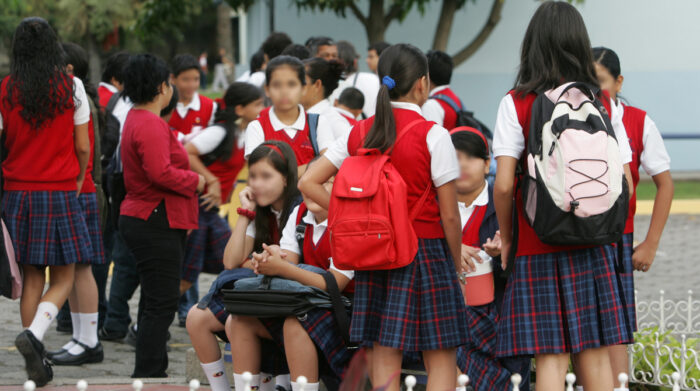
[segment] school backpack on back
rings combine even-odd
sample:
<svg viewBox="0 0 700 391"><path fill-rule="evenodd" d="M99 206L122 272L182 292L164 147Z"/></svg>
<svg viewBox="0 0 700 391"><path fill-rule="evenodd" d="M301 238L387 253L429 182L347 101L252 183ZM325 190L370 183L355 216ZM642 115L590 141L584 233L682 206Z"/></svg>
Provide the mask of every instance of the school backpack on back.
<svg viewBox="0 0 700 391"><path fill-rule="evenodd" d="M492 140L493 136L491 131L485 124L474 117L474 113L465 109L461 101L460 102L456 102L448 96L443 94L437 94L430 97L439 100L445 103L455 111L456 115L456 123L455 127L465 126L474 128L479 130L484 136L490 140Z"/></svg>
<svg viewBox="0 0 700 391"><path fill-rule="evenodd" d="M329 209L329 222L331 253L335 266L342 270L383 270L399 268L408 265L413 261L418 248L418 241L412 224L428 196L431 187L430 183L409 214L407 199L407 186L400 174L391 162L391 148L384 153L376 149L359 148L356 155L345 159L334 180ZM394 146L409 132L413 126L424 122L424 120L416 120L405 126L397 136ZM365 137L367 121L363 121L358 125L362 141Z"/></svg>
<svg viewBox="0 0 700 391"><path fill-rule="evenodd" d="M531 123L525 157L526 161L522 185L524 215L542 242L553 245L602 245L619 241L624 230L628 208L628 190L619 148L608 113L603 104L597 97L599 89L583 83L568 83L539 95L533 103Z"/></svg>
<svg viewBox="0 0 700 391"><path fill-rule="evenodd" d="M113 94L104 109L105 117L105 124L104 129L101 133L100 148L102 155L101 159L102 163L102 168L106 169L118 146L120 138L120 121L113 115L113 111L122 95L122 94L118 92Z"/></svg>

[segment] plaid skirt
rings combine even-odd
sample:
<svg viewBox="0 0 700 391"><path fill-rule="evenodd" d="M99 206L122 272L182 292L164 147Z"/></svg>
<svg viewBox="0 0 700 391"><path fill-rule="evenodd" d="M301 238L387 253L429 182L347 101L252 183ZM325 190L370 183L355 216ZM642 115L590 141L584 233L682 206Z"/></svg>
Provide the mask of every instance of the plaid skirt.
<svg viewBox="0 0 700 391"><path fill-rule="evenodd" d="M459 370L469 376L472 388L476 391L500 391L509 389L511 372L504 367L496 356L496 327L498 319L496 304L492 303L481 306L467 306L467 311L469 342L457 350L457 362Z"/></svg>
<svg viewBox="0 0 700 391"><path fill-rule="evenodd" d="M351 324L351 340L366 346L377 343L382 346L400 349L404 351L420 351L453 348L465 344L468 340L466 311L463 297L453 262L444 239L419 239L418 252L413 262L405 267L391 270L355 272L355 286L354 307Z"/></svg>
<svg viewBox="0 0 700 391"><path fill-rule="evenodd" d="M195 282L201 272L213 274L218 274L224 269L223 260L223 256L226 245L231 235L231 230L227 222L218 215L218 210L214 210L206 211L201 205L199 209L198 229L194 230L188 235L186 243L185 255L182 272L182 279L191 282Z"/></svg>
<svg viewBox="0 0 700 391"><path fill-rule="evenodd" d="M634 274L634 268L632 259L633 251L633 232L622 236L623 250L622 248L623 257L616 262L616 268L625 308L632 334L637 331L636 306L635 299Z"/></svg>
<svg viewBox="0 0 700 391"><path fill-rule="evenodd" d="M61 266L76 263L89 263L93 256L92 247L87 225L76 192L72 191L6 191L3 195L3 217L12 240L15 251L17 262L21 264L29 264L39 266Z"/></svg>
<svg viewBox="0 0 700 391"><path fill-rule="evenodd" d="M86 193L80 195L78 199L82 208L85 221L87 225L89 235L92 249L92 257L86 262L76 262L79 264L103 265L106 263L100 217L99 214L98 202L96 193Z"/></svg>
<svg viewBox="0 0 700 391"><path fill-rule="evenodd" d="M627 320L615 269L616 249L609 245L569 251L517 257L507 285L497 329L497 343L496 354L502 357L534 354L576 353L586 349L630 343L633 339Z"/></svg>
<svg viewBox="0 0 700 391"><path fill-rule="evenodd" d="M331 310L325 309L317 308L300 317L297 318L302 327L306 330L309 336L314 343L319 354L319 372L321 376L332 376L338 381L342 380L346 370L354 354L358 350L354 349L348 349L339 331L334 317ZM280 348L284 349L283 327L285 319L280 318L259 319L266 328Z"/></svg>

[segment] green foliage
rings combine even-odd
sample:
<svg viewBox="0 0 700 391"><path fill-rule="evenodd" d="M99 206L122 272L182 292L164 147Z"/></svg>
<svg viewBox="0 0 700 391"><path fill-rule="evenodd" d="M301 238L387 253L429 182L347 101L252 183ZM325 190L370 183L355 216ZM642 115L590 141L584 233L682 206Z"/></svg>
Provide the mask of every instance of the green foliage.
<svg viewBox="0 0 700 391"><path fill-rule="evenodd" d="M137 16L134 31L141 40L146 42L155 38L166 35L181 41L184 38L183 27L189 24L192 19L200 14L202 10L202 0L146 0L143 5Z"/></svg>
<svg viewBox="0 0 700 391"><path fill-rule="evenodd" d="M61 15L59 29L62 36L67 39L80 41L89 36L99 41L103 39L117 27L122 26L127 26L133 23L135 15L135 10L138 6L137 2L133 0L58 0L56 4L58 14Z"/></svg>
<svg viewBox="0 0 700 391"><path fill-rule="evenodd" d="M335 12L338 16L346 17L346 10L351 7L356 7L355 1L349 0L290 0L300 10L313 10L318 9L322 11L329 10ZM402 21L415 5L422 15L425 11L425 6L432 0L393 0L387 1L389 8L397 11L397 20ZM379 1L384 2L383 0L370 0L370 2ZM463 4L466 0L459 0Z"/></svg>

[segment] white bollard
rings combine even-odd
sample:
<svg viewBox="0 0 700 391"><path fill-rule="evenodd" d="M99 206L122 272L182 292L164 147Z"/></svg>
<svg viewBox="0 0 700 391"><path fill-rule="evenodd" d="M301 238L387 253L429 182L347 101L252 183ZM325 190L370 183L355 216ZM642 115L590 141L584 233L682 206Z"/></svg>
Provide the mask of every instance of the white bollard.
<svg viewBox="0 0 700 391"><path fill-rule="evenodd" d="M304 376L299 376L296 380L296 382L299 386L300 391L304 391L308 383L308 379Z"/></svg>
<svg viewBox="0 0 700 391"><path fill-rule="evenodd" d="M245 372L242 374L242 378L244 382L244 390L242 391L251 391L252 375L250 372Z"/></svg>
<svg viewBox="0 0 700 391"><path fill-rule="evenodd" d="M628 391L629 389L627 388L628 376L627 374L623 372L618 375L619 387L614 389L614 391Z"/></svg>
<svg viewBox="0 0 700 391"><path fill-rule="evenodd" d="M140 391L143 389L144 385L142 381L138 379L132 382L132 387L134 391Z"/></svg>
<svg viewBox="0 0 700 391"><path fill-rule="evenodd" d="M199 389L200 388L200 384L199 380L195 379L192 379L189 383L189 390L191 391L195 391Z"/></svg>
<svg viewBox="0 0 700 391"><path fill-rule="evenodd" d="M681 390L679 381L680 379L680 373L676 372L673 372L671 376L671 377L673 381L673 386L672 391L679 391Z"/></svg>
<svg viewBox="0 0 700 391"><path fill-rule="evenodd" d="M469 380L469 379L468 375L464 374L460 374L458 377L457 382L458 384L457 391L466 391L466 385L468 384Z"/></svg>
<svg viewBox="0 0 700 391"><path fill-rule="evenodd" d="M88 383L84 380L79 380L76 385L77 390L80 391L86 391L88 387Z"/></svg>
<svg viewBox="0 0 700 391"><path fill-rule="evenodd" d="M35 391L36 387L35 381L29 380L25 382L23 386L24 391Z"/></svg>
<svg viewBox="0 0 700 391"><path fill-rule="evenodd" d="M571 373L568 373L566 376L566 382L567 384L566 391L574 391L574 384L576 380L576 378L575 374Z"/></svg>
<svg viewBox="0 0 700 391"><path fill-rule="evenodd" d="M520 391L520 385L522 381L522 378L520 374L518 373L516 373L511 376L511 382L513 386L513 391Z"/></svg>
<svg viewBox="0 0 700 391"><path fill-rule="evenodd" d="M412 375L407 375L405 379L406 391L413 391L413 390L417 383L417 379Z"/></svg>

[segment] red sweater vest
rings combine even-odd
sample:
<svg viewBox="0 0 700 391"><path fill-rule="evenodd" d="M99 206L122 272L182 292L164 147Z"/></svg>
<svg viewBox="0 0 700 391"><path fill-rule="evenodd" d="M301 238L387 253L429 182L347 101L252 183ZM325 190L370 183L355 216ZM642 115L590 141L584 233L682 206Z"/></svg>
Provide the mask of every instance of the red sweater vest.
<svg viewBox="0 0 700 391"><path fill-rule="evenodd" d="M432 183L431 168L431 156L426 143L426 136L435 123L425 120L422 124L412 127L411 133L404 136L399 143L395 146L391 155L393 164L407 185L407 198L409 211L430 185L430 191L427 198L413 223L414 229L418 237L423 239L444 238L444 233L441 223L436 189ZM397 132L402 132L405 126L417 119L424 119L421 115L412 110L400 109L393 109ZM362 145L363 141L360 137L359 126L355 126L349 135L348 148L350 155L355 155L357 151ZM371 127L374 117L367 120L367 129Z"/></svg>
<svg viewBox="0 0 700 391"><path fill-rule="evenodd" d="M236 179L241 170L245 165L244 148L239 148L235 144L230 158L225 161L217 160L207 167L219 180L221 186L222 202L227 203L235 186Z"/></svg>
<svg viewBox="0 0 700 391"><path fill-rule="evenodd" d="M643 136L646 112L640 109L630 106L625 106L622 120L626 130L632 152L632 161L630 164L630 168L632 176L633 184L635 191L630 200L628 216L624 233L630 233L634 232L634 218L636 211L636 189L639 182L639 171L641 154L644 148L643 140Z"/></svg>
<svg viewBox="0 0 700 391"><path fill-rule="evenodd" d="M519 230L518 245L516 256L522 256L544 254L586 248L591 246L553 246L541 242L532 228L529 224L524 216L522 208L522 195L520 189L516 189L516 205L518 216L518 226ZM514 102L519 122L522 128L525 139L525 145L527 150L527 142L530 129L530 125L532 106L538 94L531 93L521 98L515 91L508 92L512 97ZM610 99L606 92L600 99L607 111L611 113ZM523 152L523 156L520 163L524 166L526 159L524 159L526 152ZM522 171L527 173L527 168Z"/></svg>
<svg viewBox="0 0 700 391"><path fill-rule="evenodd" d="M43 123L40 129L35 129L19 115L22 109L18 103L11 108L6 102L8 77L0 85L0 110L3 120L3 130L5 153L5 160L2 164L5 190L16 191L76 191L76 180L80 170L74 146L74 108L67 109L62 113L57 113L54 118ZM14 96L20 92L14 91ZM88 104L87 101L80 104Z"/></svg>
<svg viewBox="0 0 700 391"><path fill-rule="evenodd" d="M104 111L109 101L114 93L114 92L103 86L99 86L98 88L98 92L100 109Z"/></svg>
<svg viewBox="0 0 700 391"><path fill-rule="evenodd" d="M290 145L295 154L297 161L297 165L301 166L308 163L315 155L309 136L309 127L308 114L306 118L304 129L297 132L294 138L290 138L285 130L275 131L271 123L269 114L270 110L270 106L260 112L258 120L262 127L265 141L274 140L282 141Z"/></svg>
<svg viewBox="0 0 700 391"><path fill-rule="evenodd" d="M484 205L482 206L476 206L462 230L462 243L468 246L481 248L481 244L479 238L479 231L487 211L489 205Z"/></svg>
<svg viewBox="0 0 700 391"><path fill-rule="evenodd" d="M330 246L329 233L328 229L325 231L317 244L313 244L313 226L306 223L306 227L302 252L303 252L303 262L306 264L318 267L325 270L329 270L330 266L331 250ZM296 225L299 225L302 221L304 215L307 211L306 205L301 203L298 211ZM354 280L348 284L344 290L344 292L354 292Z"/></svg>
<svg viewBox="0 0 700 391"><path fill-rule="evenodd" d="M196 111L194 110L188 110L186 115L183 119L175 109L168 124L182 134L189 134L194 126L198 126L203 127L207 127L214 113L213 112L214 107L213 100L199 94L200 104L200 109Z"/></svg>
<svg viewBox="0 0 700 391"><path fill-rule="evenodd" d="M343 118L345 118L350 125L352 126L356 125L358 121L354 118L352 118L352 117L342 113L340 113Z"/></svg>
<svg viewBox="0 0 700 391"><path fill-rule="evenodd" d="M443 127L449 130L456 128L457 114L453 108L445 102L439 99L436 99L437 101L443 109L445 113L443 124ZM446 88L436 93L435 95L443 95L447 96L453 100L457 105L460 105L460 100L456 94L449 88Z"/></svg>

